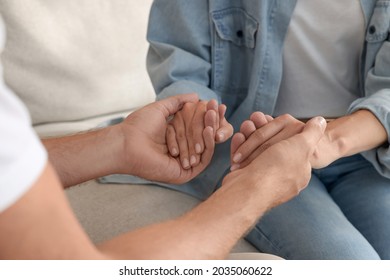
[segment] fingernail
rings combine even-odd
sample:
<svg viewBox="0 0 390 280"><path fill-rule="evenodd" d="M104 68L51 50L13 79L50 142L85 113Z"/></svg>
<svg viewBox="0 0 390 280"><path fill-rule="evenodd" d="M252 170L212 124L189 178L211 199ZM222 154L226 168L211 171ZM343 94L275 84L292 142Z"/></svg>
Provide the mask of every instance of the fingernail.
<svg viewBox="0 0 390 280"><path fill-rule="evenodd" d="M185 158L182 163L183 167L186 169L190 167L190 165L188 159Z"/></svg>
<svg viewBox="0 0 390 280"><path fill-rule="evenodd" d="M318 117L319 119L319 123L320 121L321 126L326 126L326 120L322 117Z"/></svg>
<svg viewBox="0 0 390 280"><path fill-rule="evenodd" d="M193 166L196 162L196 158L193 154L190 158L190 164Z"/></svg>
<svg viewBox="0 0 390 280"><path fill-rule="evenodd" d="M233 164L230 169L232 171L234 171L240 168L240 165L238 164Z"/></svg>
<svg viewBox="0 0 390 280"><path fill-rule="evenodd" d="M178 155L178 150L175 148L172 149L172 153L174 156Z"/></svg>
<svg viewBox="0 0 390 280"><path fill-rule="evenodd" d="M236 153L238 154L235 154L233 158L233 162L237 163L241 160L242 156L242 154L240 153Z"/></svg>
<svg viewBox="0 0 390 280"><path fill-rule="evenodd" d="M224 134L223 132L219 132L218 135L218 140L221 141L223 140L225 135Z"/></svg>
<svg viewBox="0 0 390 280"><path fill-rule="evenodd" d="M318 116L313 119L320 125L322 129L326 127L327 123L327 121L322 116Z"/></svg>
<svg viewBox="0 0 390 280"><path fill-rule="evenodd" d="M198 142L195 146L195 150L197 154L200 154L201 152L201 146Z"/></svg>

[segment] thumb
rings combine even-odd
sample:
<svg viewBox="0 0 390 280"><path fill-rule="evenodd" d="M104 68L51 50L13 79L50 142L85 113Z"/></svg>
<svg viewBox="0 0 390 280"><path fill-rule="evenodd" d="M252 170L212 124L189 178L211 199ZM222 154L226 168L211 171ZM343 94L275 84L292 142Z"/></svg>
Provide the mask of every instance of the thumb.
<svg viewBox="0 0 390 280"><path fill-rule="evenodd" d="M164 99L151 104L151 106L155 106L162 111L165 117L166 118L167 118L172 115L173 115L181 109L182 109L183 105L188 102L195 103L199 101L199 97L196 93L193 93L189 94L181 94Z"/></svg>
<svg viewBox="0 0 390 280"><path fill-rule="evenodd" d="M327 125L326 120L322 117L314 117L307 122L301 134L305 138L307 142L310 146L315 147L319 141L322 137L325 131Z"/></svg>

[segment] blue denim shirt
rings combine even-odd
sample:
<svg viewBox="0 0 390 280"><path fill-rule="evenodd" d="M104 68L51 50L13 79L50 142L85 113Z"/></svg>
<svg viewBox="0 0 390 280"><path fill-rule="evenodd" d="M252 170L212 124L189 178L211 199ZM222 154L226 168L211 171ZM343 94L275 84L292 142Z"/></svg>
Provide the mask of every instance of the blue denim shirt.
<svg viewBox="0 0 390 280"><path fill-rule="evenodd" d="M249 117L252 112L259 111L272 115L276 102L282 75L282 50L289 23L297 0L155 0L152 6L147 38L150 43L147 65L151 79L159 99L178 94L196 92L205 100L214 98L228 106L227 117L237 131L242 122ZM352 103L348 113L361 109L366 109L372 111L390 134L390 44L388 38L390 19L390 1L361 0L367 28L364 49L361 56L359 81L361 98ZM169 186L205 199L214 190L229 167L230 158L230 142L217 146L212 163L205 171L192 181L182 186ZM390 154L388 144L362 154L371 161L381 174L390 177Z"/></svg>

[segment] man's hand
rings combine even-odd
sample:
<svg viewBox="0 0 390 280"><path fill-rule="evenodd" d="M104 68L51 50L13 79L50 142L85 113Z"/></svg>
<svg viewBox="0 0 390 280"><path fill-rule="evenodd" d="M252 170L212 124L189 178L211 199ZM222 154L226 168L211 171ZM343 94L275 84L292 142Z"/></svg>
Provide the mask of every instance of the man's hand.
<svg viewBox="0 0 390 280"><path fill-rule="evenodd" d="M234 171L228 174L224 179L221 188L229 185L229 188L235 187L241 190L243 197L247 191L248 194L258 198L260 204L267 209L261 209L261 211L265 211L287 201L297 195L307 185L310 178L311 168L310 160L316 148L318 143L323 136L326 126L326 121L321 117L316 117L308 122L304 127L302 132L284 140L280 141L264 150L245 167Z"/></svg>
<svg viewBox="0 0 390 280"><path fill-rule="evenodd" d="M131 174L151 180L179 184L189 181L205 169L210 162L213 154L215 145L213 128L209 126L202 128L201 135L204 142L203 150L197 165L188 169L183 168L179 158L173 157L168 150L166 133L169 119L185 106L196 106L199 101L196 94L183 94L152 103L129 115L119 126L122 132L124 149L122 156L122 164L123 168L119 173Z"/></svg>
<svg viewBox="0 0 390 280"><path fill-rule="evenodd" d="M244 121L241 126L240 131L233 136L231 147L231 160L232 165L231 169L232 171L246 166L269 147L302 131L305 124L289 115L283 115L274 119L270 116L264 114L260 112L256 112L251 115L250 120Z"/></svg>
<svg viewBox="0 0 390 280"><path fill-rule="evenodd" d="M352 155L369 150L385 143L388 138L387 134L383 126L371 112L366 110L360 110L349 115L341 117L329 122L326 130L310 160L312 167L316 169L323 168L340 158ZM246 166L258 155L274 144L295 134L300 132L304 126L304 123L288 115L279 116L273 120L271 116L266 116L259 112L251 114L250 120L245 121L241 126L240 131L233 136L231 147L231 170L235 170Z"/></svg>

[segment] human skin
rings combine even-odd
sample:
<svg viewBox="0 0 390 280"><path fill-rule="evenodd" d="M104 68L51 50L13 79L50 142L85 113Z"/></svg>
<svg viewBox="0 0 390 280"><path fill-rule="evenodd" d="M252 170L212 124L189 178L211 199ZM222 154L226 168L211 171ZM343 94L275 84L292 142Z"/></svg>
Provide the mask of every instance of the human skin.
<svg viewBox="0 0 390 280"><path fill-rule="evenodd" d="M201 101L196 104L192 103L188 103L173 117L168 126L167 135L167 142L171 155L180 158L183 168L188 169L192 167L196 167L199 163L204 147L202 136L202 132L205 127L209 126L213 128L215 141L218 144L227 141L233 134L233 126L225 119L226 106L222 104L218 105L217 100L212 100L208 101Z"/></svg>
<svg viewBox="0 0 390 280"><path fill-rule="evenodd" d="M359 110L349 115L341 117L329 122L323 137L321 139L315 152L312 157L311 161L313 168L321 168L325 167L337 159L348 156L377 147L385 143L388 138L387 134L383 126L375 116L369 110ZM300 132L305 124L289 115L284 115L274 119L268 117L267 121L262 113L257 112L251 116L249 123L245 123L241 126L240 133L236 134L232 140L231 152L232 166L233 170L244 167L254 158L270 146L279 141Z"/></svg>
<svg viewBox="0 0 390 280"><path fill-rule="evenodd" d="M170 155L166 144L167 119L182 108L186 104L195 104L199 101L197 94L186 94L181 97L180 95L151 104L129 115L122 123L94 131L58 138L46 139L42 140L49 153L49 157L52 164L57 171L62 184L66 187L75 185L88 180L111 174L130 174L159 181L178 184L189 181L205 169L211 160L214 150L214 133L211 127L203 127L202 134L205 145L197 166L190 169L184 169L179 159Z"/></svg>
<svg viewBox="0 0 390 280"><path fill-rule="evenodd" d="M245 167L229 174L224 179L222 185L211 197L186 214L176 219L145 227L122 235L96 246L90 241L75 217L67 201L60 180L49 162L40 176L27 193L13 205L0 214L0 259L221 259L225 258L235 244L265 212L297 195L308 183L311 168L310 159L319 141L323 135L326 125L324 119L318 118L308 122L301 133L275 144L261 154ZM135 140L140 138L139 146L151 145L150 152L160 152L154 159L161 157L162 162L169 161L175 166L172 170L179 168L180 162L167 160L167 147L162 154L158 141L150 138L155 136L152 127L161 125L152 121L146 125L153 125L144 131L145 119L154 114L165 121L167 117L181 106L176 100L168 99L161 103L146 107L145 114L138 112L133 119L125 124L131 127L127 135L128 139ZM137 153L122 160L129 165L125 171L139 174L156 176L142 170L145 166L138 163L143 153ZM91 177L91 170L82 168L78 172L87 172L88 175L77 177L79 179ZM67 163L67 171L76 169L70 166L75 162L71 156ZM92 139L106 143L107 139L99 139L96 134ZM98 169L103 171L107 164L98 164ZM85 156L86 151L80 150L79 157ZM165 179L171 175L160 174ZM295 158L294 163L289 158ZM117 167L113 170L123 170ZM209 133L213 129L208 127ZM96 162L91 161L89 166ZM113 140L107 135L108 140ZM171 168L169 164L165 168Z"/></svg>

